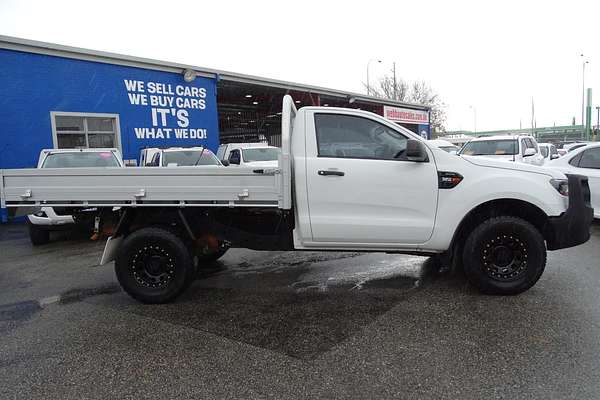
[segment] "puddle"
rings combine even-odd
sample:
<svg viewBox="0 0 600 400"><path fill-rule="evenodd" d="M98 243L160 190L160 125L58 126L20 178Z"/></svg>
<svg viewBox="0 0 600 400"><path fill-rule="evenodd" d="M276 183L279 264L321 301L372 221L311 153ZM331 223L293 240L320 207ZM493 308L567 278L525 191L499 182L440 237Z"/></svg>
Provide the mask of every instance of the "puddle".
<svg viewBox="0 0 600 400"><path fill-rule="evenodd" d="M428 258L417 256L403 256L383 254L369 254L347 259L330 260L312 264L290 286L298 291L314 290L325 291L333 287L347 287L351 290L358 290L369 287L386 288L409 288L418 286L424 272L424 266Z"/></svg>
<svg viewBox="0 0 600 400"><path fill-rule="evenodd" d="M28 319L38 312L42 309L38 302L30 300L17 303L8 304L4 305L0 305L0 321L4 322L7 321L23 321Z"/></svg>

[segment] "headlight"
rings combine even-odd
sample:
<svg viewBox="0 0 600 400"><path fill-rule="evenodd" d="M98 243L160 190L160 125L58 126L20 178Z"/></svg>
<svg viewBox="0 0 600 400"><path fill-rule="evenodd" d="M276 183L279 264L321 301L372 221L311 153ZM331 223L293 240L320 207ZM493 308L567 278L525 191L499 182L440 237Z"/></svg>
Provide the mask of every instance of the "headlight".
<svg viewBox="0 0 600 400"><path fill-rule="evenodd" d="M568 197L569 193L568 186L568 180L566 179L552 179L551 178L550 183L561 195L566 196Z"/></svg>

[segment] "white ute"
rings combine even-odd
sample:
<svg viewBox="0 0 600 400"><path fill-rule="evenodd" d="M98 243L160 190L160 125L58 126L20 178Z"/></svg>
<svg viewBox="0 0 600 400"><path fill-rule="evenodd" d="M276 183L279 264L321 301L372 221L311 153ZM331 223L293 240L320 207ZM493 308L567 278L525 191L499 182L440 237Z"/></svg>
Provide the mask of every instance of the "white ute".
<svg viewBox="0 0 600 400"><path fill-rule="evenodd" d="M122 208L120 220L106 246L102 263L114 259L117 278L125 291L142 302L161 303L172 300L185 290L205 263L210 250L215 257L227 247L242 247L260 250L300 250L375 251L436 256L455 268L462 267L469 281L483 292L508 295L523 292L535 284L545 268L546 251L578 245L588 241L593 214L587 178L533 166L468 156L458 157L432 146L415 134L378 115L361 110L326 107L305 107L297 111L291 96L284 96L282 115L282 143L278 169L231 168L127 168L102 171L91 169L65 170L5 170L0 173L2 205L11 208L43 206L50 203L77 208L86 205Z"/></svg>

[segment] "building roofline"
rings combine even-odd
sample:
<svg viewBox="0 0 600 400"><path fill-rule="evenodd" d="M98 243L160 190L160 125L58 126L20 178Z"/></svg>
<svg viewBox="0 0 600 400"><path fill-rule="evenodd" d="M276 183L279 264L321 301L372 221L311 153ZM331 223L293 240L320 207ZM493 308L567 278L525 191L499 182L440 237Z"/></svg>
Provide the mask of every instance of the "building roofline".
<svg viewBox="0 0 600 400"><path fill-rule="evenodd" d="M94 50L8 36L0 35L0 49L5 49L82 60L128 66L169 72L180 73L187 69L194 70L198 76L214 78L221 80L266 86L277 87L285 89L310 92L329 96L349 99L353 98L357 101L418 109L430 111L430 107L417 104L401 102L369 96L358 93L339 90L256 76L184 64Z"/></svg>

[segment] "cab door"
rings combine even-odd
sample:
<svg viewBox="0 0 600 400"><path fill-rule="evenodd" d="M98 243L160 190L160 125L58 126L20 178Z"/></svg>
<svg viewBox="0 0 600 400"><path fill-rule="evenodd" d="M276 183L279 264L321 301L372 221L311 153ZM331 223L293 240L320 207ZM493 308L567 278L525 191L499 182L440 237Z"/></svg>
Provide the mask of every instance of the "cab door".
<svg viewBox="0 0 600 400"><path fill-rule="evenodd" d="M404 155L409 134L401 132L401 128L381 118L369 118L363 114L341 113L333 111L311 111L306 114L306 176L308 209L313 242L342 246L353 244L374 247L378 245L401 244L412 245L425 242L432 236L437 205L438 191L438 178L432 152L428 149L429 158L427 162L409 162Z"/></svg>

